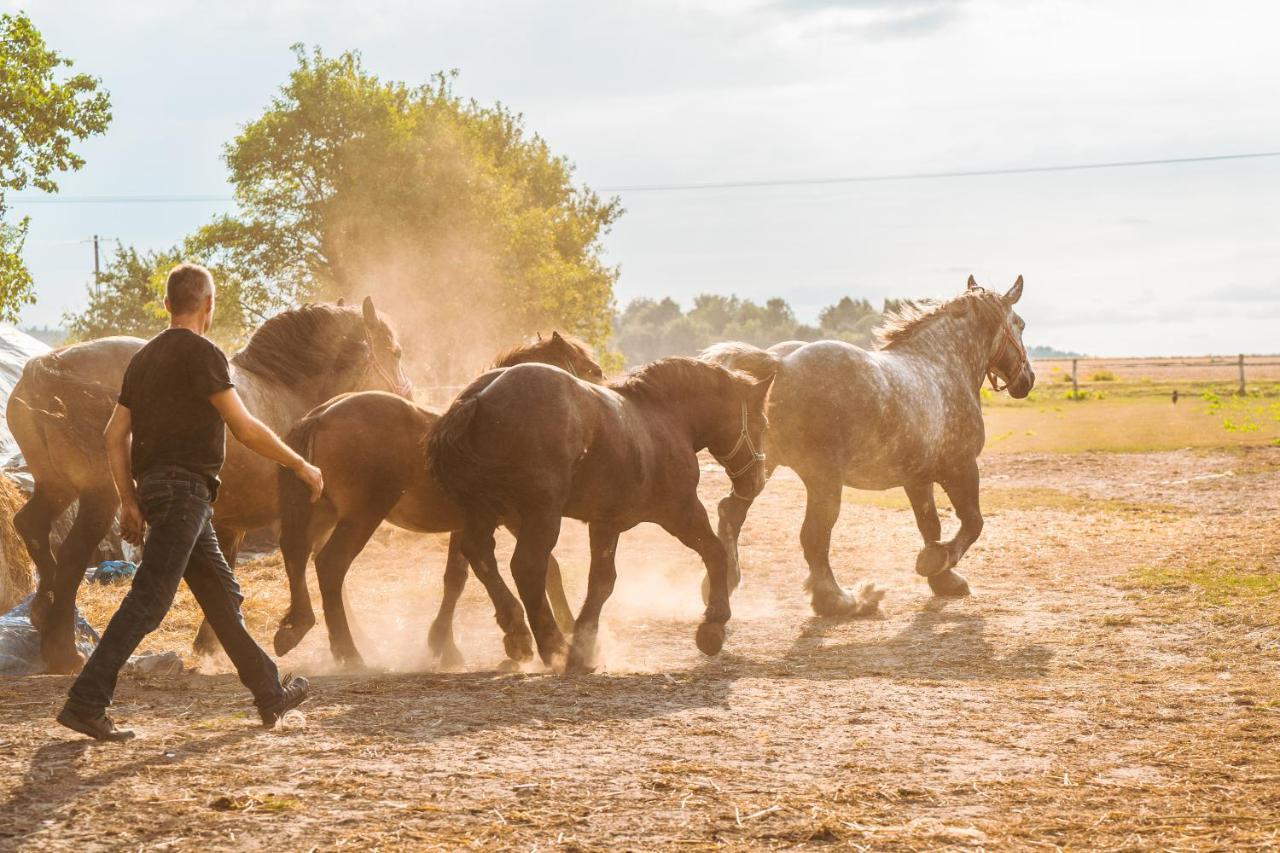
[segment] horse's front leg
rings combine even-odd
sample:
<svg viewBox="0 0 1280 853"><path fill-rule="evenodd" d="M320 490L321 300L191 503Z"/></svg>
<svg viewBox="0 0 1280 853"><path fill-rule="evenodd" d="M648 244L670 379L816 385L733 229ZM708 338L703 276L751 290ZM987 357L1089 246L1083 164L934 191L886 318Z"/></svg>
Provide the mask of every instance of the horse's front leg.
<svg viewBox="0 0 1280 853"><path fill-rule="evenodd" d="M464 663L464 658L455 641L453 630L453 622L456 605L465 587L468 573L468 563L461 546L461 533L456 531L450 534L447 559L443 582L443 593L438 613L429 630L428 642L431 653L438 658L445 669L460 669Z"/></svg>
<svg viewBox="0 0 1280 853"><path fill-rule="evenodd" d="M697 630L695 640L700 651L709 656L718 654L724 645L727 623L731 617L726 549L712 529L705 510L695 494L687 506L662 525L666 530L699 555L706 567L708 587L708 593L704 620Z"/></svg>
<svg viewBox="0 0 1280 853"><path fill-rule="evenodd" d="M755 500L741 497L732 492L718 503L718 526L717 535L726 552L728 571L728 585L731 592L740 586L742 577L738 549L738 538L746 518ZM709 601L710 584L708 580L704 580L702 591L704 604Z"/></svg>
<svg viewBox="0 0 1280 853"><path fill-rule="evenodd" d="M955 536L947 542L927 542L917 559L917 572L928 578L930 587L937 596L965 596L971 594L967 581L953 569L980 534L983 526L979 497L979 481L977 464L975 458L941 483L951 501L961 525ZM927 541L928 536L922 523L921 530ZM929 491L929 503L932 504L932 487ZM933 513L936 522L936 507ZM917 509L917 520L921 512Z"/></svg>

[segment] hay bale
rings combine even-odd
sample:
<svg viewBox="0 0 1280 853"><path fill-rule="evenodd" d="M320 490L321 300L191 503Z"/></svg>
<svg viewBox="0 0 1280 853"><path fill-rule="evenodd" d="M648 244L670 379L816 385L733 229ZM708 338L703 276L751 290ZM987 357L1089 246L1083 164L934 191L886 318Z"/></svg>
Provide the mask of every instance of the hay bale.
<svg viewBox="0 0 1280 853"><path fill-rule="evenodd" d="M9 478L0 475L0 613L5 612L33 589L33 571L28 552L14 526L13 519L16 512L24 505L26 497Z"/></svg>

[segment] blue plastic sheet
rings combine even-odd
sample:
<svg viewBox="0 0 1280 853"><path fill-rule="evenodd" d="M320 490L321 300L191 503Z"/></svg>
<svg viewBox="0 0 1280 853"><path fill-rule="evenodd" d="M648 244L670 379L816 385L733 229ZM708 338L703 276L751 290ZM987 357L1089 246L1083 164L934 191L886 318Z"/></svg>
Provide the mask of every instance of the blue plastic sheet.
<svg viewBox="0 0 1280 853"><path fill-rule="evenodd" d="M30 594L11 610L0 617L0 676L17 676L43 672L38 634L30 621L30 604L34 596ZM98 633L88 624L77 609L75 616L76 647L86 656L91 653L99 639Z"/></svg>

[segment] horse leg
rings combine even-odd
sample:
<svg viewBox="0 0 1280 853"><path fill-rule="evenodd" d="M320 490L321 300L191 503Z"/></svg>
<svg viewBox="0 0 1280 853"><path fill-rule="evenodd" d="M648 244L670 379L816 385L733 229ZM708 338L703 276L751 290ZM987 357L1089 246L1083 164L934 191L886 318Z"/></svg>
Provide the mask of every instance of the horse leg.
<svg viewBox="0 0 1280 853"><path fill-rule="evenodd" d="M66 487L52 488L37 480L32 496L14 515L13 522L15 529L22 540L35 567L37 575L37 589L30 608L30 618L33 625L38 630L42 629L49 608L53 600L53 591L57 574L57 563L52 551L50 536L53 525L74 498L74 490Z"/></svg>
<svg viewBox="0 0 1280 853"><path fill-rule="evenodd" d="M326 500L322 499L323 508L317 504L307 516L304 523L287 523L288 516L282 515L280 547L290 591L290 607L281 619L273 639L273 645L277 656L283 656L296 647L315 624L316 620L306 580L306 571L315 550L332 531L335 523L335 513Z"/></svg>
<svg viewBox="0 0 1280 853"><path fill-rule="evenodd" d="M885 593L871 584L862 585L851 594L842 589L835 578L830 563L830 545L831 533L840 513L843 483L839 476L827 471L820 474L801 475L807 491L806 511L801 530L801 543L810 574L806 584L811 596L811 605L816 615L824 617L843 617L868 615L876 610Z"/></svg>
<svg viewBox="0 0 1280 853"><path fill-rule="evenodd" d="M354 643L343 596L343 584L352 562L365 546L385 516L385 512L373 512L363 517L350 517L340 520L324 546L315 557L316 570L329 637L331 653L338 662L348 667L363 667L363 660Z"/></svg>
<svg viewBox="0 0 1280 853"><path fill-rule="evenodd" d="M963 576L954 571L954 567L980 535L984 523L980 509L979 492L979 478L976 460L972 460L959 471L948 477L942 484L952 504L961 523L960 529L950 541L926 547L942 554L934 558L929 567L943 567L928 575L929 584L936 596L965 596L970 594L969 586ZM920 571L919 559L916 571Z"/></svg>
<svg viewBox="0 0 1280 853"><path fill-rule="evenodd" d="M569 633L573 630L575 622L571 607L568 603L564 588L560 566L554 555L550 554L548 558L546 586L546 593L547 603L562 633ZM509 519L503 522L508 530L519 539L519 523Z"/></svg>
<svg viewBox="0 0 1280 853"><path fill-rule="evenodd" d="M529 660L533 657L533 638L525 622L523 609L502 579L497 566L493 533L496 528L496 519L489 516L469 516L462 532L460 546L477 577L485 587L488 594L495 607L495 618L504 635L504 648L511 661L521 662Z"/></svg>
<svg viewBox="0 0 1280 853"><path fill-rule="evenodd" d="M665 522L661 526L698 554L706 566L709 594L703 621L697 630L695 638L698 649L708 656L718 655L724 644L726 625L731 615L729 598L728 561L725 547L712 529L705 510L697 498L671 521Z"/></svg>
<svg viewBox="0 0 1280 853"><path fill-rule="evenodd" d="M113 485L91 489L81 494L78 512L72 527L58 552L52 599L47 611L41 632L41 654L47 670L52 673L69 673L77 671L83 664L83 657L76 648L74 619L76 594L90 559L99 544L109 531L118 505L118 499Z"/></svg>
<svg viewBox="0 0 1280 853"><path fill-rule="evenodd" d="M552 665L555 658L564 651L564 638L552 614L546 598L546 580L548 559L558 540L562 520L557 512L535 511L520 512L521 522L516 546L511 562L511 571L526 612L539 654L544 664Z"/></svg>
<svg viewBox="0 0 1280 853"><path fill-rule="evenodd" d="M718 503L718 536L725 549L728 566L728 583L731 593L741 585L741 569L738 550L738 538L747 515L754 503L754 499L743 498L731 493ZM709 603L710 587L709 579L704 579L702 586L702 595L704 604Z"/></svg>
<svg viewBox="0 0 1280 853"><path fill-rule="evenodd" d="M620 532L594 524L589 527L591 558L586 597L573 630L572 644L566 665L566 673L583 673L592 671L596 664L595 654L599 619L602 607L612 593L616 579L615 553Z"/></svg>
<svg viewBox="0 0 1280 853"><path fill-rule="evenodd" d="M464 665L464 658L456 644L453 629L454 610L467 581L467 560L462 550L460 532L450 534L447 559L443 582L443 595L437 615L429 630L428 642L431 653L448 669L458 669Z"/></svg>

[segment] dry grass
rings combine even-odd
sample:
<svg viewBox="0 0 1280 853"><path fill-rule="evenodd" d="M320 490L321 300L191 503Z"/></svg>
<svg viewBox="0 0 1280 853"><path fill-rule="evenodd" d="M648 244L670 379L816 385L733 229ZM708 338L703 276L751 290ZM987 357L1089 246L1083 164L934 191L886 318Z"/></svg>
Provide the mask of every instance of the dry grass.
<svg viewBox="0 0 1280 853"><path fill-rule="evenodd" d="M25 501L25 497L15 484L6 477L0 477L0 612L4 612L33 589L34 580L31 562L25 546L14 527L13 518Z"/></svg>

